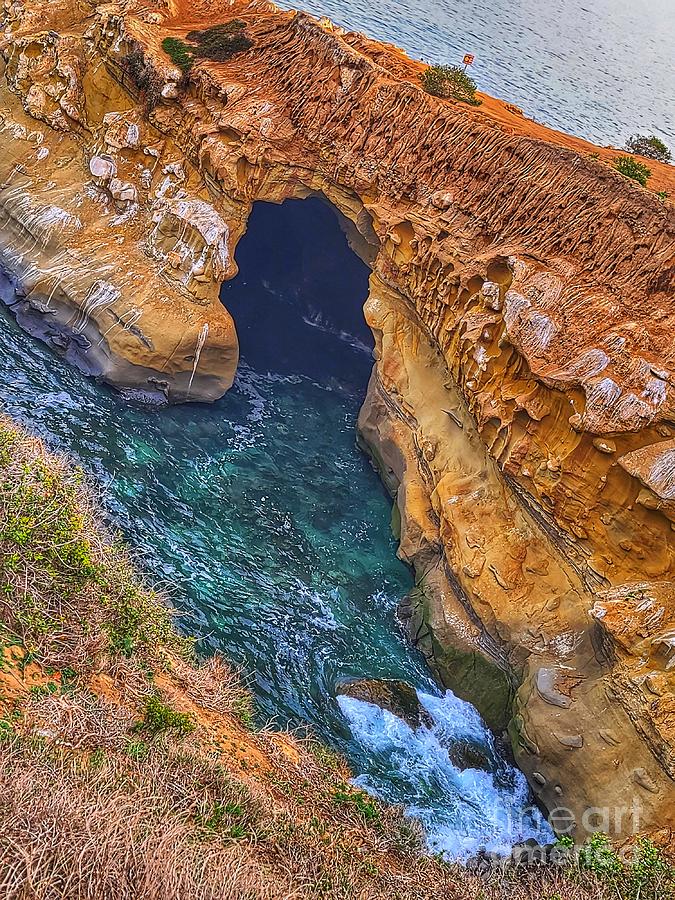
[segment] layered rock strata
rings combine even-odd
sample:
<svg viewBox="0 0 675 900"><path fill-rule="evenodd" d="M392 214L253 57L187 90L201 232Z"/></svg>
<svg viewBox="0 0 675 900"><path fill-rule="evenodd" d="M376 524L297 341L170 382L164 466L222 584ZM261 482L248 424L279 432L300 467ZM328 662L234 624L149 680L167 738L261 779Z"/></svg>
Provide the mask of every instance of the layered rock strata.
<svg viewBox="0 0 675 900"><path fill-rule="evenodd" d="M672 207L602 164L563 147L525 136L488 113L429 97L416 85L417 66L393 48L266 3L92 2L5 2L0 173L1 260L8 279L2 291L21 324L85 370L135 395L159 401L212 400L231 385L238 358L235 325L217 297L221 282L237 273L233 255L254 201L323 196L346 221L351 245L373 269L365 315L376 337L376 361L358 429L397 502L402 557L414 567L418 585L405 604L412 632L444 683L477 704L494 728L508 724L518 761L544 805L571 809L579 836L597 826L587 808L606 809L617 832L673 823L674 672L668 650L675 599L675 379L675 216ZM162 50L162 40L239 17L254 46L224 62L199 61L186 76ZM642 641L627 637L615 610L650 600L650 619L634 626Z"/></svg>

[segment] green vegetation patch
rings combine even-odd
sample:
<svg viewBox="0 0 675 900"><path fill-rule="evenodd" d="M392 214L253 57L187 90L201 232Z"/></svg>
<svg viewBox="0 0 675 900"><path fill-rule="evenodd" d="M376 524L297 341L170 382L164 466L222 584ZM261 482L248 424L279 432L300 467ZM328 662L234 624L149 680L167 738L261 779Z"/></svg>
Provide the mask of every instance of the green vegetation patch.
<svg viewBox="0 0 675 900"><path fill-rule="evenodd" d="M194 721L189 714L176 711L166 704L158 697L154 695L147 699L145 706L143 719L136 725L136 730L146 732L153 736L172 730L180 736L184 736L192 732L195 727Z"/></svg>
<svg viewBox="0 0 675 900"><path fill-rule="evenodd" d="M631 857L623 862L605 834L596 832L579 851L579 865L581 870L592 873L611 895L624 900L673 900L675 896L675 869L653 842L645 838L638 838Z"/></svg>
<svg viewBox="0 0 675 900"><path fill-rule="evenodd" d="M645 164L641 163L631 156L617 156L613 162L613 167L621 174L628 178L636 181L643 186L646 186L648 180L651 176L652 172Z"/></svg>
<svg viewBox="0 0 675 900"><path fill-rule="evenodd" d="M206 59L218 62L226 61L238 53L246 51L253 46L253 42L245 33L246 23L237 18L227 23L218 24L204 30L192 30L187 35L185 41L172 37L165 38L162 43L163 49L184 74L188 73L194 64L195 59Z"/></svg>
<svg viewBox="0 0 675 900"><path fill-rule="evenodd" d="M181 40L173 37L166 37L162 43L162 48L183 73L187 73L192 67L193 63L193 50Z"/></svg>
<svg viewBox="0 0 675 900"><path fill-rule="evenodd" d="M6 420L0 420L0 591L5 626L20 638L27 651L25 660L38 659L43 664L65 672L79 671L83 659L89 657L93 647L129 657L136 649L154 656L167 647L186 656L189 644L173 630L170 612L159 596L142 585L121 543L109 537L97 523L98 507L81 471L69 467L65 461L47 453L41 443L16 429Z"/></svg>
<svg viewBox="0 0 675 900"><path fill-rule="evenodd" d="M368 825L378 825L381 821L381 813L375 800L364 792L353 788L347 785L342 785L333 794L334 802L352 809L358 813Z"/></svg>
<svg viewBox="0 0 675 900"><path fill-rule="evenodd" d="M253 42L245 33L246 23L238 19L234 19L228 23L216 25L202 31L190 31L186 39L196 45L195 56L216 61L225 61L237 53L248 50L253 46Z"/></svg>
<svg viewBox="0 0 675 900"><path fill-rule="evenodd" d="M420 76L421 83L425 91L434 96L455 99L476 106L482 102L476 97L477 84L460 66L435 65L427 68Z"/></svg>

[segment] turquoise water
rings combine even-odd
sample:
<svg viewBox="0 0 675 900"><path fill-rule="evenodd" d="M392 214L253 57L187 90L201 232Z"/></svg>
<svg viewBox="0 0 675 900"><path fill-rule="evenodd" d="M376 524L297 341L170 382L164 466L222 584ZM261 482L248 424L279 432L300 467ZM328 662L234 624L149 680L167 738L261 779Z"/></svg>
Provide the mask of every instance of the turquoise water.
<svg viewBox="0 0 675 900"><path fill-rule="evenodd" d="M244 359L234 387L219 403L150 410L130 405L111 391L82 376L20 330L3 309L0 324L0 404L5 412L80 462L102 487L102 500L112 523L123 530L144 568L169 589L184 628L199 637L201 652L221 651L243 671L255 695L261 722L273 717L280 726L309 724L325 739L346 752L367 789L406 806L424 822L433 848L462 857L484 845L501 850L525 835L549 836L536 813L523 812L529 798L523 777L504 761L473 708L451 696L441 698L422 658L409 645L395 615L396 603L411 588L411 573L397 560L390 530L391 503L365 457L355 448L355 423L372 362L360 306L367 287L367 270L353 257L330 212L317 201L257 208L236 254L242 274L223 291L238 323ZM434 708L435 729L397 734L400 723L363 703L341 709L334 696L337 682L350 677L403 678L414 685ZM450 763L445 746L462 737L469 726L491 760L488 772L461 772Z"/></svg>
<svg viewBox="0 0 675 900"><path fill-rule="evenodd" d="M638 131L658 134L675 151L675 67L672 60L675 43L675 4L670 0L544 0L369 0L280 0L280 6L306 9L317 16L327 15L341 25L402 46L411 56L430 62L458 64L467 51L477 56L471 71L483 91L518 104L526 114L544 123L603 145L623 146L628 136Z"/></svg>

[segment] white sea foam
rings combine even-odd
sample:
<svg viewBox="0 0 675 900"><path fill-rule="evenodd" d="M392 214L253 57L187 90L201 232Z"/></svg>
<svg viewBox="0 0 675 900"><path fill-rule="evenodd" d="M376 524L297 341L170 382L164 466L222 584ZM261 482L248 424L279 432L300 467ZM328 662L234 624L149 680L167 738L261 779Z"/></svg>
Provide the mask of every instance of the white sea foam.
<svg viewBox="0 0 675 900"><path fill-rule="evenodd" d="M522 773L507 763L496 750L493 738L473 706L461 700L449 691L441 698L418 691L419 700L433 718L433 727L420 726L415 730L391 713L376 706L350 697L340 696L338 702L355 739L374 761L371 772L354 780L357 785L389 802L403 803L408 816L417 818L424 826L429 850L448 859L465 860L483 849L491 853L508 854L516 842L532 837L543 843L551 840L553 835L538 809L530 805L527 783ZM465 741L480 748L491 771L474 768L461 769L451 761L449 749L456 741Z"/></svg>
<svg viewBox="0 0 675 900"><path fill-rule="evenodd" d="M310 310L307 314L302 316L302 319L305 324L318 330L331 335L350 346L354 350L371 356L373 350L357 337L345 331L335 327L330 322L326 321L321 313Z"/></svg>

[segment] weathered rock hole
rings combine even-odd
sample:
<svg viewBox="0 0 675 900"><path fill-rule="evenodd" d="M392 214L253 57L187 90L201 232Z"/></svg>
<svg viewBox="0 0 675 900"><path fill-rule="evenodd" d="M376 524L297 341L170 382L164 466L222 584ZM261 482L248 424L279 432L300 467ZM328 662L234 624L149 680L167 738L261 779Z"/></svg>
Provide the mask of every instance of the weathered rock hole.
<svg viewBox="0 0 675 900"><path fill-rule="evenodd" d="M45 47L41 44L37 42L32 42L24 47L22 53L25 58L30 59L36 59L41 57L45 51Z"/></svg>
<svg viewBox="0 0 675 900"><path fill-rule="evenodd" d="M470 296L477 294L481 289L484 283L484 279L477 275L471 277L467 283L467 288Z"/></svg>
<svg viewBox="0 0 675 900"><path fill-rule="evenodd" d="M488 266L487 271L487 280L508 288L513 280L513 274L505 259L494 259Z"/></svg>

